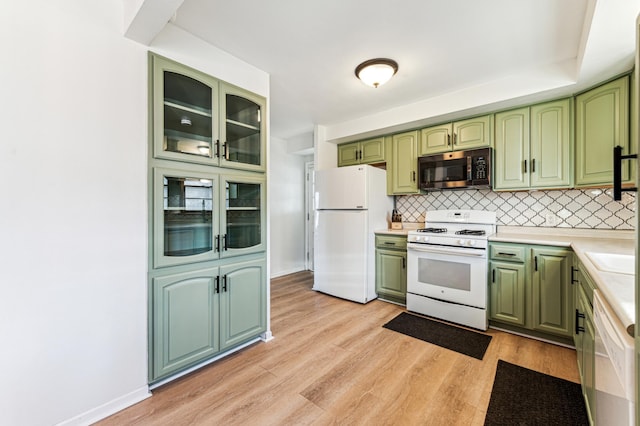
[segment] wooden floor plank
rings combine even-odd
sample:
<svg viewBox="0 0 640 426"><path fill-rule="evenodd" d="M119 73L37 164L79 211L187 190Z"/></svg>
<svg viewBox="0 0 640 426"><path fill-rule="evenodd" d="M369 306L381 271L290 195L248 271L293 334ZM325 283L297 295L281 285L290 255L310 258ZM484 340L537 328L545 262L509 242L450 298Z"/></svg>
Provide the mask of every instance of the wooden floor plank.
<svg viewBox="0 0 640 426"><path fill-rule="evenodd" d="M362 305L312 291L313 273L301 272L271 280L271 315L273 340L255 344L186 376L154 390L153 396L102 421L99 425L349 425L420 425L437 424L482 425L489 401L498 359L575 382L579 381L574 350L491 329L486 333L492 336L492 341L482 361L386 329L381 326L403 311L405 307L377 300Z"/></svg>

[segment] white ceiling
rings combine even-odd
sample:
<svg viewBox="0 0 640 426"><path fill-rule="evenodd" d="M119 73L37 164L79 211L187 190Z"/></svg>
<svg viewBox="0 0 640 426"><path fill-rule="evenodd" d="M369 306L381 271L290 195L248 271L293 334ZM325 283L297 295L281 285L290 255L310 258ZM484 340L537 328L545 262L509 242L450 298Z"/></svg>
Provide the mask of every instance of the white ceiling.
<svg viewBox="0 0 640 426"><path fill-rule="evenodd" d="M471 89L485 87L487 103L519 97L524 101L529 86L531 94L549 90L547 97L572 93L593 83L631 69L635 45L635 20L640 8L640 0L398 0L394 1L372 0L360 2L345 0L184 0L172 19L173 24L270 74L271 133L273 137L287 139L311 131L315 124L330 126L426 100L463 96ZM389 57L399 62L399 71L389 83L376 89L363 85L353 74L359 62L376 57ZM491 96L506 81L517 81L519 89ZM451 112L444 109L424 112L430 116Z"/></svg>

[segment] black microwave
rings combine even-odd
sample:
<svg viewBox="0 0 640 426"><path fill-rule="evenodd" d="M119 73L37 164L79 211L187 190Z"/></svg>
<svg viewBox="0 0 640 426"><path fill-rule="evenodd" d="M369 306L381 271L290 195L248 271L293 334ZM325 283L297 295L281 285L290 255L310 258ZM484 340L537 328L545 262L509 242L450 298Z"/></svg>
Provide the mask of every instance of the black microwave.
<svg viewBox="0 0 640 426"><path fill-rule="evenodd" d="M426 191L444 189L477 188L491 189L491 166L492 148L482 148L470 150L449 152L441 154L418 157L419 183L419 188Z"/></svg>

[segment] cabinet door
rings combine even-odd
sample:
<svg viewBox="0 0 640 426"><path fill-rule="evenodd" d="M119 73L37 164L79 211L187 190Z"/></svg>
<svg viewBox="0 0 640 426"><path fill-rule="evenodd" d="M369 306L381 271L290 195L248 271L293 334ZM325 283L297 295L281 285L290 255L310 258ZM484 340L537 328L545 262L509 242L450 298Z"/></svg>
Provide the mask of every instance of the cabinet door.
<svg viewBox="0 0 640 426"><path fill-rule="evenodd" d="M478 117L453 123L453 150L463 150L491 146L492 127L493 115Z"/></svg>
<svg viewBox="0 0 640 426"><path fill-rule="evenodd" d="M221 278L220 287L220 330L221 350L239 344L256 337L266 331L266 280L265 259L254 260L220 267Z"/></svg>
<svg viewBox="0 0 640 426"><path fill-rule="evenodd" d="M532 299L533 303L532 325L534 329L541 331L569 337L573 336L572 324L573 304L573 297L570 279L570 259L571 252L566 250L550 248L532 248L533 271L532 288L533 295Z"/></svg>
<svg viewBox="0 0 640 426"><path fill-rule="evenodd" d="M417 149L418 131L414 131L393 135L392 142L392 188L393 194L409 194L418 192L417 181Z"/></svg>
<svg viewBox="0 0 640 426"><path fill-rule="evenodd" d="M376 252L376 291L380 297L385 298L400 303L406 303L406 276L407 278L406 264L407 256L405 251L395 250L386 250L378 249Z"/></svg>
<svg viewBox="0 0 640 426"><path fill-rule="evenodd" d="M359 164L360 150L360 144L356 142L357 143L351 143L338 145L338 167L353 165Z"/></svg>
<svg viewBox="0 0 640 426"><path fill-rule="evenodd" d="M583 367L584 390L586 406L588 415L591 421L595 421L596 400L595 377L595 328L592 315L592 308L590 305L585 312L584 327L584 334L582 343Z"/></svg>
<svg viewBox="0 0 640 426"><path fill-rule="evenodd" d="M152 379L156 379L203 360L218 352L218 294L214 291L219 268L209 268L201 270L159 277L152 279L152 304L151 321L153 354Z"/></svg>
<svg viewBox="0 0 640 426"><path fill-rule="evenodd" d="M266 139L265 122L266 116L265 111L266 102L264 98L231 85L224 83L220 83L220 95L221 101L220 106L221 120L223 124L220 128L220 165L224 167L258 171L266 171Z"/></svg>
<svg viewBox="0 0 640 426"><path fill-rule="evenodd" d="M571 183L570 132L570 113L571 99L566 99L531 107L531 141L530 163L531 188L569 187Z"/></svg>
<svg viewBox="0 0 640 426"><path fill-rule="evenodd" d="M495 137L495 160L494 164L495 178L494 189L521 189L530 187L529 166L528 162L530 149L529 128L529 107L495 114Z"/></svg>
<svg viewBox="0 0 640 426"><path fill-rule="evenodd" d="M153 122L153 157L184 161L217 164L218 160L215 156L215 144L218 132L218 82L210 76L156 55L151 55L153 95L152 100Z"/></svg>
<svg viewBox="0 0 640 426"><path fill-rule="evenodd" d="M384 137L363 141L360 144L360 164L369 164L373 163L384 162L385 160Z"/></svg>
<svg viewBox="0 0 640 426"><path fill-rule="evenodd" d="M216 241L219 227L218 180L217 175L193 171L175 169L153 168L153 268L213 260L219 257Z"/></svg>
<svg viewBox="0 0 640 426"><path fill-rule="evenodd" d="M490 319L517 325L525 326L525 265L518 263L499 262L491 261L490 304Z"/></svg>
<svg viewBox="0 0 640 426"><path fill-rule="evenodd" d="M435 126L420 130L420 142L418 155L421 156L449 151L453 150L453 144L451 132L451 124L444 124L446 125Z"/></svg>
<svg viewBox="0 0 640 426"><path fill-rule="evenodd" d="M236 176L226 175L221 178L221 197L220 204L225 208L220 220L221 237L220 244L220 257L227 257L266 251L266 220L265 197L265 181L263 177L247 177L242 175Z"/></svg>
<svg viewBox="0 0 640 426"><path fill-rule="evenodd" d="M576 185L611 184L613 179L613 147L618 146L623 146L623 154L630 154L628 112L628 77L624 77L576 96ZM629 181L631 161L622 161L623 181Z"/></svg>

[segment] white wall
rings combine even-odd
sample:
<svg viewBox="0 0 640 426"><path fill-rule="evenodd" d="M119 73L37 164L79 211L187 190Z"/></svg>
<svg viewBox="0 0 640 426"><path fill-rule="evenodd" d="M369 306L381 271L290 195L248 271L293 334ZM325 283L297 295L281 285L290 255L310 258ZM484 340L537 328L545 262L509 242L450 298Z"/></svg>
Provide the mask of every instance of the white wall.
<svg viewBox="0 0 640 426"><path fill-rule="evenodd" d="M0 383L0 425L42 425L63 422L85 424L147 396L147 48L123 37L123 0L92 1L76 0L55 1L36 0L5 3L0 19L0 42L3 54L0 83L2 134L0 141L0 233L0 286L2 293L0 300L0 363L3 367ZM156 48L169 57L200 57L190 65L206 64L207 71L218 70L234 83L268 95L268 75L193 40L188 52L181 51L187 37L171 31L158 37Z"/></svg>
<svg viewBox="0 0 640 426"><path fill-rule="evenodd" d="M310 160L310 156L303 156L289 153L287 149L287 141L273 138L270 147L271 171L268 184L269 188L270 232L271 277L275 277L305 270L305 162Z"/></svg>

